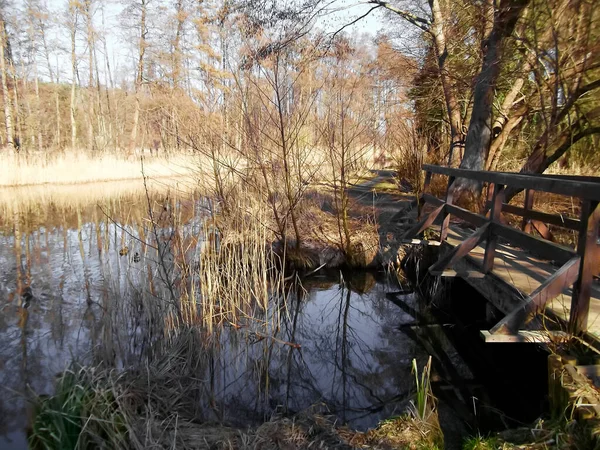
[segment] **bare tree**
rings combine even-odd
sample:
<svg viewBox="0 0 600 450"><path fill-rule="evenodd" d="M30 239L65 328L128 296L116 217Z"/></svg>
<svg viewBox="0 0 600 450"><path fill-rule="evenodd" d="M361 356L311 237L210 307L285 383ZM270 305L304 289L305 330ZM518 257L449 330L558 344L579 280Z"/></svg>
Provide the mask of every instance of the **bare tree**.
<svg viewBox="0 0 600 450"><path fill-rule="evenodd" d="M129 152L132 153L136 147L141 107L140 98L142 86L144 81L145 59L147 45L148 31L147 21L148 7L150 0L136 0L128 6L126 13L133 13L139 20L137 28L139 37L138 48L138 55L135 79L134 88L135 86L135 107L129 145Z"/></svg>
<svg viewBox="0 0 600 450"><path fill-rule="evenodd" d="M15 147L14 132L10 94L8 86L8 82L9 72L8 68L9 64L7 60L9 56L10 49L6 27L6 23L4 19L4 14L2 10L0 17L0 67L4 108L4 114L6 134L6 143L8 147Z"/></svg>
<svg viewBox="0 0 600 450"><path fill-rule="evenodd" d="M74 151L77 147L77 134L76 111L76 90L78 74L77 73L77 62L76 43L79 15L78 1L74 0L68 0L66 17L67 16L66 24L68 29L70 38L71 60L71 85L70 108L71 136L71 147Z"/></svg>

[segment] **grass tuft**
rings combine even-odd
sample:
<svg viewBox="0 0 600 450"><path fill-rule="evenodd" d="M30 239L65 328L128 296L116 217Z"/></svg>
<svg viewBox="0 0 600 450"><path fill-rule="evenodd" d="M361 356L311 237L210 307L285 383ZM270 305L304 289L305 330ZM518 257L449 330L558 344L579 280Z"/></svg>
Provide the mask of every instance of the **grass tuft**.
<svg viewBox="0 0 600 450"><path fill-rule="evenodd" d="M32 449L64 450L108 447L117 449L127 447L127 428L125 416L118 405L119 393L115 385L109 381L112 376L111 372L99 372L88 368L68 369L58 378L54 395L47 397L40 397L34 406L35 413L29 436L29 442Z"/></svg>

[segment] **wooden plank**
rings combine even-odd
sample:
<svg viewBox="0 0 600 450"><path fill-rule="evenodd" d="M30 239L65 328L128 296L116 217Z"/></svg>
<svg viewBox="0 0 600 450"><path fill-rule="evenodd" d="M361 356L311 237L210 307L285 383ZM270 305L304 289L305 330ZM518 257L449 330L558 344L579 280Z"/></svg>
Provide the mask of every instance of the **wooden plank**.
<svg viewBox="0 0 600 450"><path fill-rule="evenodd" d="M441 275L444 270L452 265L452 264L468 254L472 250L486 237L490 224L488 223L478 229L452 250L446 255L441 258L429 268L429 273L436 275Z"/></svg>
<svg viewBox="0 0 600 450"><path fill-rule="evenodd" d="M600 229L600 203L597 201L584 201L581 213L581 225L578 242L577 252L582 261L579 270L578 278L573 287L569 325L570 331L577 333L587 330L588 319L593 278L597 271L600 261L597 240Z"/></svg>
<svg viewBox="0 0 600 450"><path fill-rule="evenodd" d="M442 277L460 277L465 279L470 278L478 278L480 279L485 278L485 274L481 271L475 270L464 271L451 269L447 269L438 274Z"/></svg>
<svg viewBox="0 0 600 450"><path fill-rule="evenodd" d="M600 201L600 183L592 181L558 178L550 176L515 173L478 171L445 167L425 164L422 169L434 173L441 174L458 178L465 178L483 182L495 183L510 186L511 188L528 189L593 200Z"/></svg>
<svg viewBox="0 0 600 450"><path fill-rule="evenodd" d="M560 266L564 264L575 255L575 252L571 249L528 234L508 226L496 223L492 223L492 232L506 239L512 244L520 247L540 257L552 261L556 261Z"/></svg>
<svg viewBox="0 0 600 450"><path fill-rule="evenodd" d="M482 278L468 278L464 280L504 314L509 314L516 308L522 304L524 298L556 271L556 267L548 262L532 256L527 252L517 247L509 247L499 244L496 251L495 271L487 274ZM590 302L589 323L589 330L581 336L600 354L600 283L595 281L592 290L592 298ZM567 330L568 326L571 298L571 292L567 291L548 303L544 315L544 321L555 324L561 329ZM453 267L458 272L481 270L483 258L483 248L479 246L469 253L466 257L455 263ZM447 243L447 247L459 245L468 235L467 230L456 227L451 227Z"/></svg>
<svg viewBox="0 0 600 450"><path fill-rule="evenodd" d="M455 205L446 205L447 210L453 215L477 227L481 226L488 222L488 219L482 215L472 212L468 210ZM426 202L430 204L435 206L439 206L444 204L444 202L436 197L429 194L424 194L424 198Z"/></svg>
<svg viewBox="0 0 600 450"><path fill-rule="evenodd" d="M536 231L540 234L540 236L546 240L550 241L554 241L554 237L552 233L548 227L542 222L535 220L531 220L531 224Z"/></svg>
<svg viewBox="0 0 600 450"><path fill-rule="evenodd" d="M540 175L546 178L552 178L568 180L577 181L587 181L591 182L600 183L600 177L595 176L575 175L570 175L548 174L542 174Z"/></svg>
<svg viewBox="0 0 600 450"><path fill-rule="evenodd" d="M533 210L527 210L524 208L504 203L502 210L504 212L521 216L525 219L531 219L561 227L566 229L575 230L579 230L580 222L579 220L565 217L558 215L549 214Z"/></svg>
<svg viewBox="0 0 600 450"><path fill-rule="evenodd" d="M521 327L529 315L539 309L543 308L547 302L555 298L572 285L578 279L581 258L576 255L539 286L525 299L524 303L515 309L490 330L491 334L501 333L508 334L513 333Z"/></svg>
<svg viewBox="0 0 600 450"><path fill-rule="evenodd" d="M441 244L441 242L437 241L424 240L420 239L407 239L403 240L399 240L402 244L419 245L438 246L442 245Z"/></svg>
<svg viewBox="0 0 600 450"><path fill-rule="evenodd" d="M412 239L417 236L423 231L432 225L436 218L441 213L444 208L443 204L439 206L433 211L424 219L406 232L401 239L404 240L408 239Z"/></svg>
<svg viewBox="0 0 600 450"><path fill-rule="evenodd" d="M521 330L513 334L493 334L486 330L481 330L480 332L486 343L541 343L556 342L557 339L562 338L567 339L569 335L567 333L560 331L543 331Z"/></svg>
<svg viewBox="0 0 600 450"><path fill-rule="evenodd" d="M512 214L523 217L523 221L520 228L526 233L531 233L531 228L530 223L534 221L546 223L570 230L579 230L579 219L574 219L556 214L549 214L538 211L528 210L519 206L511 205L504 203L502 205L502 212ZM490 208L491 202L486 202L486 209Z"/></svg>

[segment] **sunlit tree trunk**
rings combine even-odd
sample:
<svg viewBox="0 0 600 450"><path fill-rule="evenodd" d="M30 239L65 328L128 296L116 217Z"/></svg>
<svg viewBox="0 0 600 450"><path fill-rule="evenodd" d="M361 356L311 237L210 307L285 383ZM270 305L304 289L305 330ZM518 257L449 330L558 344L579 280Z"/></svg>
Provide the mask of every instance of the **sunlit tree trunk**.
<svg viewBox="0 0 600 450"><path fill-rule="evenodd" d="M21 113L16 70L12 58L9 62L9 66L10 76L12 80L13 96L14 101L13 104L15 123L15 134L13 138L15 146L18 151L21 147L21 140L23 136L22 122L21 117Z"/></svg>
<svg viewBox="0 0 600 450"><path fill-rule="evenodd" d="M59 147L61 147L62 143L61 117L60 110L61 112L59 95L60 83L59 68L57 67L56 77L55 78L50 59L50 52L47 41L46 34L46 26L44 22L45 17L39 16L38 19L38 27L42 43L49 76L51 81L55 83L54 88L55 113L56 115L55 144Z"/></svg>
<svg viewBox="0 0 600 450"><path fill-rule="evenodd" d="M95 95L96 92L94 87L95 83L94 74L94 48L95 44L93 20L93 0L85 0L82 6L86 25L87 35L88 61L89 70L88 79L88 86L87 90L88 94L88 127L87 134L88 150L94 152L96 149L96 145L94 135L94 129L95 113L94 109Z"/></svg>
<svg viewBox="0 0 600 450"><path fill-rule="evenodd" d="M450 137L451 141L448 160L448 165L456 167L461 163L461 152L464 137L463 130L463 122L460 109L455 90L446 66L446 62L448 54L446 35L444 28L444 21L446 16L443 14L441 5L439 0L430 0L430 4L432 15L432 22L430 32L433 37L434 47L438 64L438 69L450 125Z"/></svg>
<svg viewBox="0 0 600 450"><path fill-rule="evenodd" d="M183 0L176 0L175 5L176 33L173 41L172 56L172 78L171 101L171 126L175 136L175 148L179 150L180 139L179 134L177 114L177 99L180 94L180 83L181 75L183 71L181 42L183 34L185 22L187 15L184 6Z"/></svg>
<svg viewBox="0 0 600 450"><path fill-rule="evenodd" d="M478 170L484 170L486 161L492 138L492 124L493 104L497 82L502 62L502 52L504 41L511 36L522 11L526 8L530 0L503 0L495 15L493 28L488 38L484 43L485 53L481 69L475 80L473 107L466 140L464 156L460 167L465 169Z"/></svg>
<svg viewBox="0 0 600 450"><path fill-rule="evenodd" d="M71 131L71 148L76 150L77 142L77 127L75 115L76 101L77 66L76 45L76 38L78 17L77 2L69 0L69 26L71 49L71 73L72 77L71 86L70 109Z"/></svg>
<svg viewBox="0 0 600 450"><path fill-rule="evenodd" d="M135 83L135 107L133 120L133 124L130 137L129 150L131 154L135 150L138 131L141 106L140 101L140 92L143 84L144 68L144 60L146 47L147 31L146 23L147 11L147 6L148 0L140 0L141 11L139 29L139 39L138 56L137 71Z"/></svg>
<svg viewBox="0 0 600 450"><path fill-rule="evenodd" d="M6 135L6 143L9 148L14 148L15 145L14 140L14 133L12 115L12 109L10 95L8 85L8 77L6 56L6 49L8 40L6 30L5 20L0 16L0 68L3 96L4 112Z"/></svg>
<svg viewBox="0 0 600 450"><path fill-rule="evenodd" d="M32 56L34 79L35 102L36 116L35 121L37 132L37 146L40 153L43 149L42 122L42 115L40 95L37 55L38 34L34 22L34 15L39 13L32 8L36 5L29 4L27 12L29 40L33 49Z"/></svg>
<svg viewBox="0 0 600 450"><path fill-rule="evenodd" d="M109 93L109 87L114 96L114 85L107 46L106 37L102 39L104 54L104 59L105 67L108 79L105 86L106 104L109 131L108 129L109 138L113 143L116 151L119 146L116 130L119 128L116 123L114 124L115 128L113 130L113 120L117 121L116 110L114 119L112 108L117 106L115 101L111 107L111 97ZM105 34L106 33L104 9L102 6L101 10L102 16L102 26Z"/></svg>

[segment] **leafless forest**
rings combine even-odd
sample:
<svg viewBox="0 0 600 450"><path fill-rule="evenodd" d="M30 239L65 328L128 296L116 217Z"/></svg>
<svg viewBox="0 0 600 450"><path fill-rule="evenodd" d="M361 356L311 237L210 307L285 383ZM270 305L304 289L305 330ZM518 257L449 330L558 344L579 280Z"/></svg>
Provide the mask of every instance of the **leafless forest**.
<svg viewBox="0 0 600 450"><path fill-rule="evenodd" d="M325 23L341 5L313 0L288 2L252 1L131 0L116 2L93 0L3 0L0 11L3 126L0 136L5 152L51 156L66 151L96 155L110 153L123 158L141 152L173 152L193 150L216 158L219 164L232 158L245 159L247 164L300 162L310 154L324 154L333 149L349 165L360 156L384 163L415 151L428 160L471 168L506 169L542 172L559 160L561 165L582 169L597 167L598 112L595 91L598 87L598 12L591 0L422 2L365 2L334 30L323 31ZM385 24L386 33L363 35L346 33L346 26L371 13Z"/></svg>

